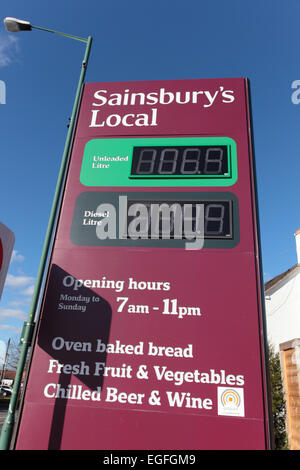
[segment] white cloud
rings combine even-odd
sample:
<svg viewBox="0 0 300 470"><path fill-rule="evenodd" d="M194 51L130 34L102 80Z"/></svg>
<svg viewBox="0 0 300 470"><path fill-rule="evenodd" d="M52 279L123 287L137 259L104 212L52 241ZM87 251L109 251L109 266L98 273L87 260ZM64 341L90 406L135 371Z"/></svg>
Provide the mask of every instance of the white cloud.
<svg viewBox="0 0 300 470"><path fill-rule="evenodd" d="M5 67L11 64L16 57L16 55L18 51L18 40L15 36L11 35L1 34L0 37L0 67Z"/></svg>
<svg viewBox="0 0 300 470"><path fill-rule="evenodd" d="M29 285L31 286L28 286L25 290L20 293L23 295L28 296L32 296L34 291L34 287L36 286L32 285Z"/></svg>
<svg viewBox="0 0 300 470"><path fill-rule="evenodd" d="M7 324L0 324L0 330L8 330L12 331L12 333L16 334L20 334L22 330L22 327L18 327L13 325Z"/></svg>
<svg viewBox="0 0 300 470"><path fill-rule="evenodd" d="M25 258L23 255L19 254L17 250L13 250L12 256L11 258L11 262L22 262L26 259Z"/></svg>
<svg viewBox="0 0 300 470"><path fill-rule="evenodd" d="M6 279L5 286L7 286L15 288L20 288L28 286L28 284L32 284L32 283L34 280L34 278L29 276L17 276L10 274L8 274Z"/></svg>
<svg viewBox="0 0 300 470"><path fill-rule="evenodd" d="M4 308L0 308L0 319L3 318L13 318L24 321L26 320L28 315L27 313L20 309L14 309ZM1 324L0 327L1 329Z"/></svg>
<svg viewBox="0 0 300 470"><path fill-rule="evenodd" d="M9 305L13 307L19 307L19 306L24 304L24 299L17 301L12 301L8 302L8 306Z"/></svg>

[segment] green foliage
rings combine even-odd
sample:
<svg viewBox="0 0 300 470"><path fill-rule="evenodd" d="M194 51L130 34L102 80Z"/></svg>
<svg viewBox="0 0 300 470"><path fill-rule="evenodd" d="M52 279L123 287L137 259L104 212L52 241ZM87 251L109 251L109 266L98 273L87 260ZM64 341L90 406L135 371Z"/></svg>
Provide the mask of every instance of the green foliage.
<svg viewBox="0 0 300 470"><path fill-rule="evenodd" d="M275 450L287 450L288 448L286 429L286 411L283 388L279 353L275 353L273 345L269 345L269 362L270 378L272 398L272 406L273 424L274 432Z"/></svg>

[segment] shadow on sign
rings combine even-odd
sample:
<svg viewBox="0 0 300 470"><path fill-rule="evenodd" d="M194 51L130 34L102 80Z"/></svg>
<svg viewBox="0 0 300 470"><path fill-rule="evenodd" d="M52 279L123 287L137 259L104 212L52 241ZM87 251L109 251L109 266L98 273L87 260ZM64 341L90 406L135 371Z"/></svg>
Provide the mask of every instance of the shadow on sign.
<svg viewBox="0 0 300 470"><path fill-rule="evenodd" d="M97 341L101 338L102 343L108 343L112 311L109 303L90 289L82 285L76 290L70 289L67 282L72 278L76 283L76 279L56 265L52 265L47 291L44 303L37 345L50 355L49 368L51 372L51 382L44 392L48 398L54 399L54 405L51 429L49 437L49 449L60 449L64 430L66 409L72 402L72 412L76 413L82 401L77 399L68 399L81 393L83 389L90 389L88 393L97 399L97 394L103 386L103 373L94 376L95 362L106 364L106 352L95 352ZM77 432L73 428L72 433Z"/></svg>

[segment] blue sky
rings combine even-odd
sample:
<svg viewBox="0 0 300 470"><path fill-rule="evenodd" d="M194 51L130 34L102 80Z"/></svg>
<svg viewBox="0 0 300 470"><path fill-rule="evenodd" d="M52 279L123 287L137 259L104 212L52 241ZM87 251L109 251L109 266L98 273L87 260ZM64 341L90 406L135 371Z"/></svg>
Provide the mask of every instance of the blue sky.
<svg viewBox="0 0 300 470"><path fill-rule="evenodd" d="M300 3L296 0L254 0L250 3L243 0L152 0L148 2L141 0L111 0L107 3L100 0L43 0L1 0L0 47L0 78L6 85L5 103L0 105L0 220L16 234L15 249L0 305L0 346L10 338L19 336L23 322L27 318L34 284L37 273L63 149L85 46L81 43L37 30L15 34L6 32L1 18L10 16L28 20L34 25L48 28L83 37L93 36L93 44L86 78L86 82L233 77L249 77L251 86L254 140L256 160L263 268L265 281L297 263L294 235L295 230L300 228L300 104L292 103L292 83L300 78L300 71L298 54Z"/></svg>

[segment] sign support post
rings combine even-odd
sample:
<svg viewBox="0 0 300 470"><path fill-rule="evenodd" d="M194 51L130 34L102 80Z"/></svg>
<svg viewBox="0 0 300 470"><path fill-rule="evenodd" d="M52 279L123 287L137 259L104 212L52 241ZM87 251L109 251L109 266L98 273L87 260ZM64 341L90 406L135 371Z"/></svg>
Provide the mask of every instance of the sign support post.
<svg viewBox="0 0 300 470"><path fill-rule="evenodd" d="M11 439L15 420L15 413L28 349L31 343L31 339L34 326L35 315L40 295L52 237L63 186L73 138L85 75L92 43L92 37L90 36L86 39L73 36L47 29L34 26L30 27L57 34L85 43L86 47L81 69L73 106L71 118L67 134L54 196L49 219L38 272L35 286L28 320L24 325L24 335L22 339L22 346L14 383L12 395L10 401L8 412L2 427L0 438L0 450L5 450L9 449Z"/></svg>

